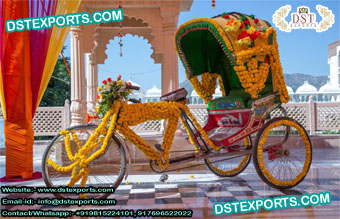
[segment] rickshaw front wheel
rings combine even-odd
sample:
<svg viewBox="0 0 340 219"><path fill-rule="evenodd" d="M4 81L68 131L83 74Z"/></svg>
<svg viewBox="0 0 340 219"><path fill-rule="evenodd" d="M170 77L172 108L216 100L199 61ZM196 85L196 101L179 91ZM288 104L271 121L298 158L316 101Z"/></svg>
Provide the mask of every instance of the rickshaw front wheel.
<svg viewBox="0 0 340 219"><path fill-rule="evenodd" d="M312 156L312 146L308 134L301 124L300 124L295 120L288 117L278 117L273 119L272 119L265 124L257 134L253 150L253 156L255 169L262 180L270 186L277 189L286 189L291 188L299 184L304 179L308 172L311 164Z"/></svg>
<svg viewBox="0 0 340 219"><path fill-rule="evenodd" d="M248 155L245 155L229 157L228 156L224 157L208 158L204 159L205 163L209 170L215 174L216 175L222 177L231 177L235 176L239 174L247 167L250 162L251 158L251 154L246 154ZM244 146L246 150L252 148L252 142L250 136L248 136L236 143L238 143L242 144L239 146ZM225 153L228 148L228 147L227 147L220 149L219 153ZM238 150L235 147L234 150ZM233 147L231 146L230 148L229 149Z"/></svg>
<svg viewBox="0 0 340 219"><path fill-rule="evenodd" d="M97 188L97 193L86 193L86 198L104 199L111 195L115 189L119 186L124 176L126 168L126 157L124 148L118 138L114 135L110 139L105 152L88 164L89 173L87 178L86 187L91 186ZM73 174L77 175L81 172L81 167L75 166L72 171L62 172L56 169L49 164L50 161L60 166L66 167L72 165L73 161L70 160L66 147L66 139L64 135L58 134L47 147L44 153L42 161L42 168L43 178L47 187L66 187L70 181ZM70 134L70 152L74 155L80 150L80 143L82 147L95 131L97 127L96 125L82 125L69 128ZM54 193L55 196L59 198L79 198L79 194L75 193ZM98 145L88 156L94 153L100 149L102 143L100 143L98 138ZM73 187L77 188L80 187L81 178ZM104 138L106 136L101 135L100 138ZM74 135L78 139L73 139Z"/></svg>

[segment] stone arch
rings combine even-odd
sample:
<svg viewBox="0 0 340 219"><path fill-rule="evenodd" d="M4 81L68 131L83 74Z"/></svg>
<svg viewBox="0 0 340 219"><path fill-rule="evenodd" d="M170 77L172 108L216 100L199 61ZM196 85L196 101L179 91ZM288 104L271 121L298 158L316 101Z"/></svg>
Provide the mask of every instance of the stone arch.
<svg viewBox="0 0 340 219"><path fill-rule="evenodd" d="M141 18L134 16L128 17L130 16L124 15L124 21L122 31L123 36L130 34L133 36L137 36L141 37L146 40L151 46L152 52L151 57L155 63L161 63L161 54L158 49L154 42L155 36L153 32L153 28L146 22ZM103 23L98 26L95 31L94 37L95 45L91 53L96 53L97 64L103 64L107 58L106 50L107 52L107 47L111 40L118 36L119 31L120 27L118 22L114 22L112 23Z"/></svg>

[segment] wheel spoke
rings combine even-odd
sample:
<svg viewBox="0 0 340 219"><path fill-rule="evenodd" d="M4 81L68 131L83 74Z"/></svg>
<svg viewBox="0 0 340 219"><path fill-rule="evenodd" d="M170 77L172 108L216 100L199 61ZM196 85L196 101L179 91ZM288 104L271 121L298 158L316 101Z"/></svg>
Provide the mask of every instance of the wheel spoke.
<svg viewBox="0 0 340 219"><path fill-rule="evenodd" d="M303 143L310 140L305 137L307 134L303 127L291 119L284 117L278 117L280 118L275 118L267 122L265 126L260 130L259 137L255 142L263 144L255 147L262 147L262 159L255 161L255 167L259 170L258 173L264 176L263 178L265 182L274 187L281 188L289 188L294 186L302 180L304 176L302 176L304 165L306 164L307 154L306 147L309 145L302 146L296 145L289 139L290 137L299 138L296 142ZM283 154L279 155L275 154L271 150L275 150L274 146L281 145ZM264 164L264 168L268 171L264 171L260 166L260 162ZM297 182L294 184L285 183L291 181ZM289 134L285 140L287 131L289 127ZM268 140L269 136L273 136L275 138ZM272 176L276 181L272 180ZM261 155L257 154L258 158ZM279 130L285 130L282 132ZM257 148L253 148L257 151ZM269 151L267 150L273 148ZM273 159L269 157L273 157Z"/></svg>
<svg viewBox="0 0 340 219"><path fill-rule="evenodd" d="M105 153L100 156L88 165L89 170L89 174L87 179L86 186L92 186L111 187L117 184L117 180L121 180L124 173L122 169L125 165L126 160L121 152L121 148L115 140L111 139ZM64 136L60 136L60 138L53 142L51 146L49 146L47 155L44 160L46 167L43 171L46 171L47 180L51 186L66 186L71 179L72 171L63 173L59 172L49 165L47 164L47 160L50 159L57 164L64 167L73 164L73 161L69 161L65 148L65 140ZM83 128L72 129L78 137L83 146L94 131L95 127L93 126L86 126ZM74 156L76 153L76 145L72 135L70 139L71 143L71 150ZM97 194L90 194L90 197L96 197L98 198L106 194L103 193L99 193ZM94 152L99 150L102 145L98 145L87 157L91 156ZM65 193L63 197L70 197L73 195ZM78 174L81 169L79 166L75 174ZM80 186L80 180L73 186Z"/></svg>
<svg viewBox="0 0 340 219"><path fill-rule="evenodd" d="M238 155L233 157L223 158L219 157L213 158L206 158L206 164L213 173L219 176L232 176L236 175L244 170L244 169L248 164L251 157L250 155ZM241 140L241 141L234 143L233 146L238 145L242 145L247 146L251 148L251 142L252 141L248 140L249 141L248 145L246 145L244 140ZM217 152L220 153L226 153L226 151L225 150L221 150Z"/></svg>

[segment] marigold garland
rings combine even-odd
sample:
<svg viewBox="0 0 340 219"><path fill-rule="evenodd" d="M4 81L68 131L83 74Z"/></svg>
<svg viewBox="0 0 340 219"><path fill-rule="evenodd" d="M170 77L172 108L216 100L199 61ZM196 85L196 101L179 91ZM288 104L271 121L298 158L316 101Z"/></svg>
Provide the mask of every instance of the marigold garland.
<svg viewBox="0 0 340 219"><path fill-rule="evenodd" d="M201 75L201 83L198 79L198 76L195 76L190 79L191 84L192 82L193 87L197 93L199 97L201 97L205 102L206 103L212 99L214 92L215 94L216 80L219 74L205 73Z"/></svg>
<svg viewBox="0 0 340 219"><path fill-rule="evenodd" d="M75 132L73 131L71 131L72 136L73 140L76 144L76 152L78 152L82 145L81 146L81 142L78 138Z"/></svg>
<svg viewBox="0 0 340 219"><path fill-rule="evenodd" d="M250 94L252 98L258 98L258 94L265 86L265 82L268 76L269 70L269 64L265 63L258 64L257 60L255 58L251 58L247 63L248 70L245 65L239 66L235 66L235 70L243 87L244 87L246 92Z"/></svg>
<svg viewBox="0 0 340 219"><path fill-rule="evenodd" d="M234 57L231 57L229 53L224 51L229 59L235 60L235 66L233 60L231 63L239 78L243 88L250 94L252 98L258 98L258 94L265 86L265 82L270 71L272 72L274 91L278 90L280 94L280 98L281 102L286 103L290 100L283 77L281 64L279 58L278 47L276 37L276 33L273 27L269 27L253 15L248 16L243 14L235 16L235 14L224 14L220 17L226 19L225 24L221 24L220 20L201 18L191 20L180 26L176 34L185 27L194 23L207 22L215 27L223 41L216 38L220 43L225 44L230 52L234 52ZM180 46L179 40L176 47L183 63L187 68L186 74L188 79L192 84L197 93L206 103L211 100L214 93L215 86L210 82L214 80L213 76L207 78L209 87L204 87L204 77L199 83L198 76L193 76ZM248 69L246 66L251 59L261 60L261 56L269 56L269 63L263 62L258 64L256 68ZM270 45L269 38L271 35L273 39L273 45ZM221 85L221 89L225 96L225 92ZM203 72L202 76L208 74ZM177 37L176 40L180 39L182 37Z"/></svg>
<svg viewBox="0 0 340 219"><path fill-rule="evenodd" d="M310 162L311 156L311 146L307 136L304 131L303 128L296 123L288 120L280 120L278 121L273 123L268 126L262 136L262 138L259 142L257 150L258 160L261 171L272 183L278 186L282 185L287 186L293 185L300 181L307 173ZM299 133L300 137L301 136L306 147L306 156L305 161L302 172L298 174L294 180L290 181L284 181L278 180L272 176L272 175L265 167L263 161L263 150L262 148L265 143L268 136L268 135L272 129L277 127L283 125L293 127L297 129Z"/></svg>
<svg viewBox="0 0 340 219"><path fill-rule="evenodd" d="M220 91L222 92L222 96L226 96L226 94L224 86L223 80L221 75L218 75L218 79L220 87Z"/></svg>
<svg viewBox="0 0 340 219"><path fill-rule="evenodd" d="M132 143L137 147L151 160L157 160L159 167L165 169L169 164L169 154L173 141L178 122L180 118L181 109L185 111L196 127L206 143L215 150L221 149L211 141L206 133L191 113L187 105L183 102L151 102L143 104L128 104L119 100L111 110L106 114L101 123L95 131L89 138L85 145L81 147L77 153L73 156L71 152L70 141L65 141L65 147L69 154L70 161L75 161L70 165L66 167L59 166L50 159L47 161L55 170L62 172L67 172L72 171L72 175L68 186L73 186L81 179L80 187L85 186L89 173L88 164L105 152L107 146L112 135L115 130L119 131L123 135ZM160 152L154 149L149 145L132 130L128 127L150 120L161 120L166 119L168 121L164 135L162 146L165 150ZM87 157L89 153L99 146L100 141L104 141L99 150L93 153L91 156ZM61 134L66 135L65 138L69 139L70 131L62 131ZM187 128L188 135L190 136L191 141L195 146L193 138ZM106 132L106 127L107 125L112 114L110 126ZM74 141L79 141L74 132L72 134ZM104 138L99 138L99 135L104 133L106 134ZM117 121L117 116L118 110L120 110L119 118ZM86 194L81 194L81 198L86 198Z"/></svg>
<svg viewBox="0 0 340 219"><path fill-rule="evenodd" d="M65 132L65 150L69 159L72 161L74 161L75 158L74 157L71 150L71 145L70 140L69 131L65 131L64 134Z"/></svg>
<svg viewBox="0 0 340 219"><path fill-rule="evenodd" d="M283 103L287 103L289 101L289 97L283 75L278 51L278 47L276 39L276 34L275 30L272 30L274 37L274 45L262 45L247 49L236 53L236 64L234 68L242 85L252 98L258 98L258 93L264 88L266 79L268 75L269 69L271 69L273 80L275 83L280 94L280 99ZM255 56L269 56L269 64L264 62L258 65L254 62L256 61ZM246 66L247 63L248 69Z"/></svg>
<svg viewBox="0 0 340 219"><path fill-rule="evenodd" d="M180 119L180 120L187 133L191 144L195 146L195 152L198 152L199 150L199 149L196 144L194 140L194 135L193 137L188 128L184 122L181 116Z"/></svg>
<svg viewBox="0 0 340 219"><path fill-rule="evenodd" d="M238 172L243 168L245 163L245 162L250 158L248 157L252 155L246 154L248 155L245 155L237 167L233 169L229 170L223 170L216 167L212 164L208 158L207 161L214 170L222 175L230 175ZM249 145L249 141L247 137L245 138L244 139L244 146L247 148ZM227 162L229 162L228 160Z"/></svg>
<svg viewBox="0 0 340 219"><path fill-rule="evenodd" d="M220 150L220 146L216 146L210 139L207 134L203 129L199 123L197 121L195 117L191 114L190 110L187 105L182 105L182 108L186 113L192 121L196 127L198 131L201 135L206 143L207 143L209 147L215 150Z"/></svg>
<svg viewBox="0 0 340 219"><path fill-rule="evenodd" d="M70 172L72 169L72 175L70 180L67 186L72 186L76 183L81 179L82 179L80 184L81 188L85 186L88 176L89 172L88 168L88 164L98 157L104 153L108 145L110 139L114 131L116 123L118 111L120 108L120 99L112 109L107 112L101 123L95 131L89 138L85 145L79 149L79 150L73 157L71 149L70 136L69 137L70 132L65 130L60 132L61 135L65 135L65 149L70 160L74 162L70 165L66 167L61 166L57 164L50 159L46 162L56 170L60 172ZM92 150L93 150L100 145L97 142L99 135L105 133L106 135L102 145L100 149L93 153L91 156L87 157ZM75 142L78 142L77 146L78 148L79 141L75 133L71 133ZM110 126L106 134L106 127L109 121L112 115ZM86 198L86 194L81 194L80 197L82 198ZM78 173L79 167L81 168Z"/></svg>
<svg viewBox="0 0 340 219"><path fill-rule="evenodd" d="M150 103L139 104L139 103L131 105L123 103L118 122L117 130L123 135L132 143L142 151L149 159L153 160L157 160L160 167L165 169L169 163L169 152L173 142L174 134L177 128L178 121L180 116L180 107L184 103L174 102L148 102ZM144 140L129 128L128 126L133 126L146 121L151 120L161 120L163 119L167 119L167 124L162 144L165 151L159 152L147 144L146 144Z"/></svg>

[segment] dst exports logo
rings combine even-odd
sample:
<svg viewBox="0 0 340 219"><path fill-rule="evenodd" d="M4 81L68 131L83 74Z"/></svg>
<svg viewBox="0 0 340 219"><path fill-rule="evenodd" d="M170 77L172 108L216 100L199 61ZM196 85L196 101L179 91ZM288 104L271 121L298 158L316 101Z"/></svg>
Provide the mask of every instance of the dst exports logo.
<svg viewBox="0 0 340 219"><path fill-rule="evenodd" d="M328 30L334 23L334 15L331 10L326 7L321 5L316 5L316 9L321 17L323 19L319 22L316 21L316 14L312 12L308 6L301 6L297 7L296 13L291 13L291 20L289 23L285 20L291 10L291 5L286 5L279 8L273 15L273 22L278 29L285 32L290 32L294 29L314 29L318 32L322 32Z"/></svg>

